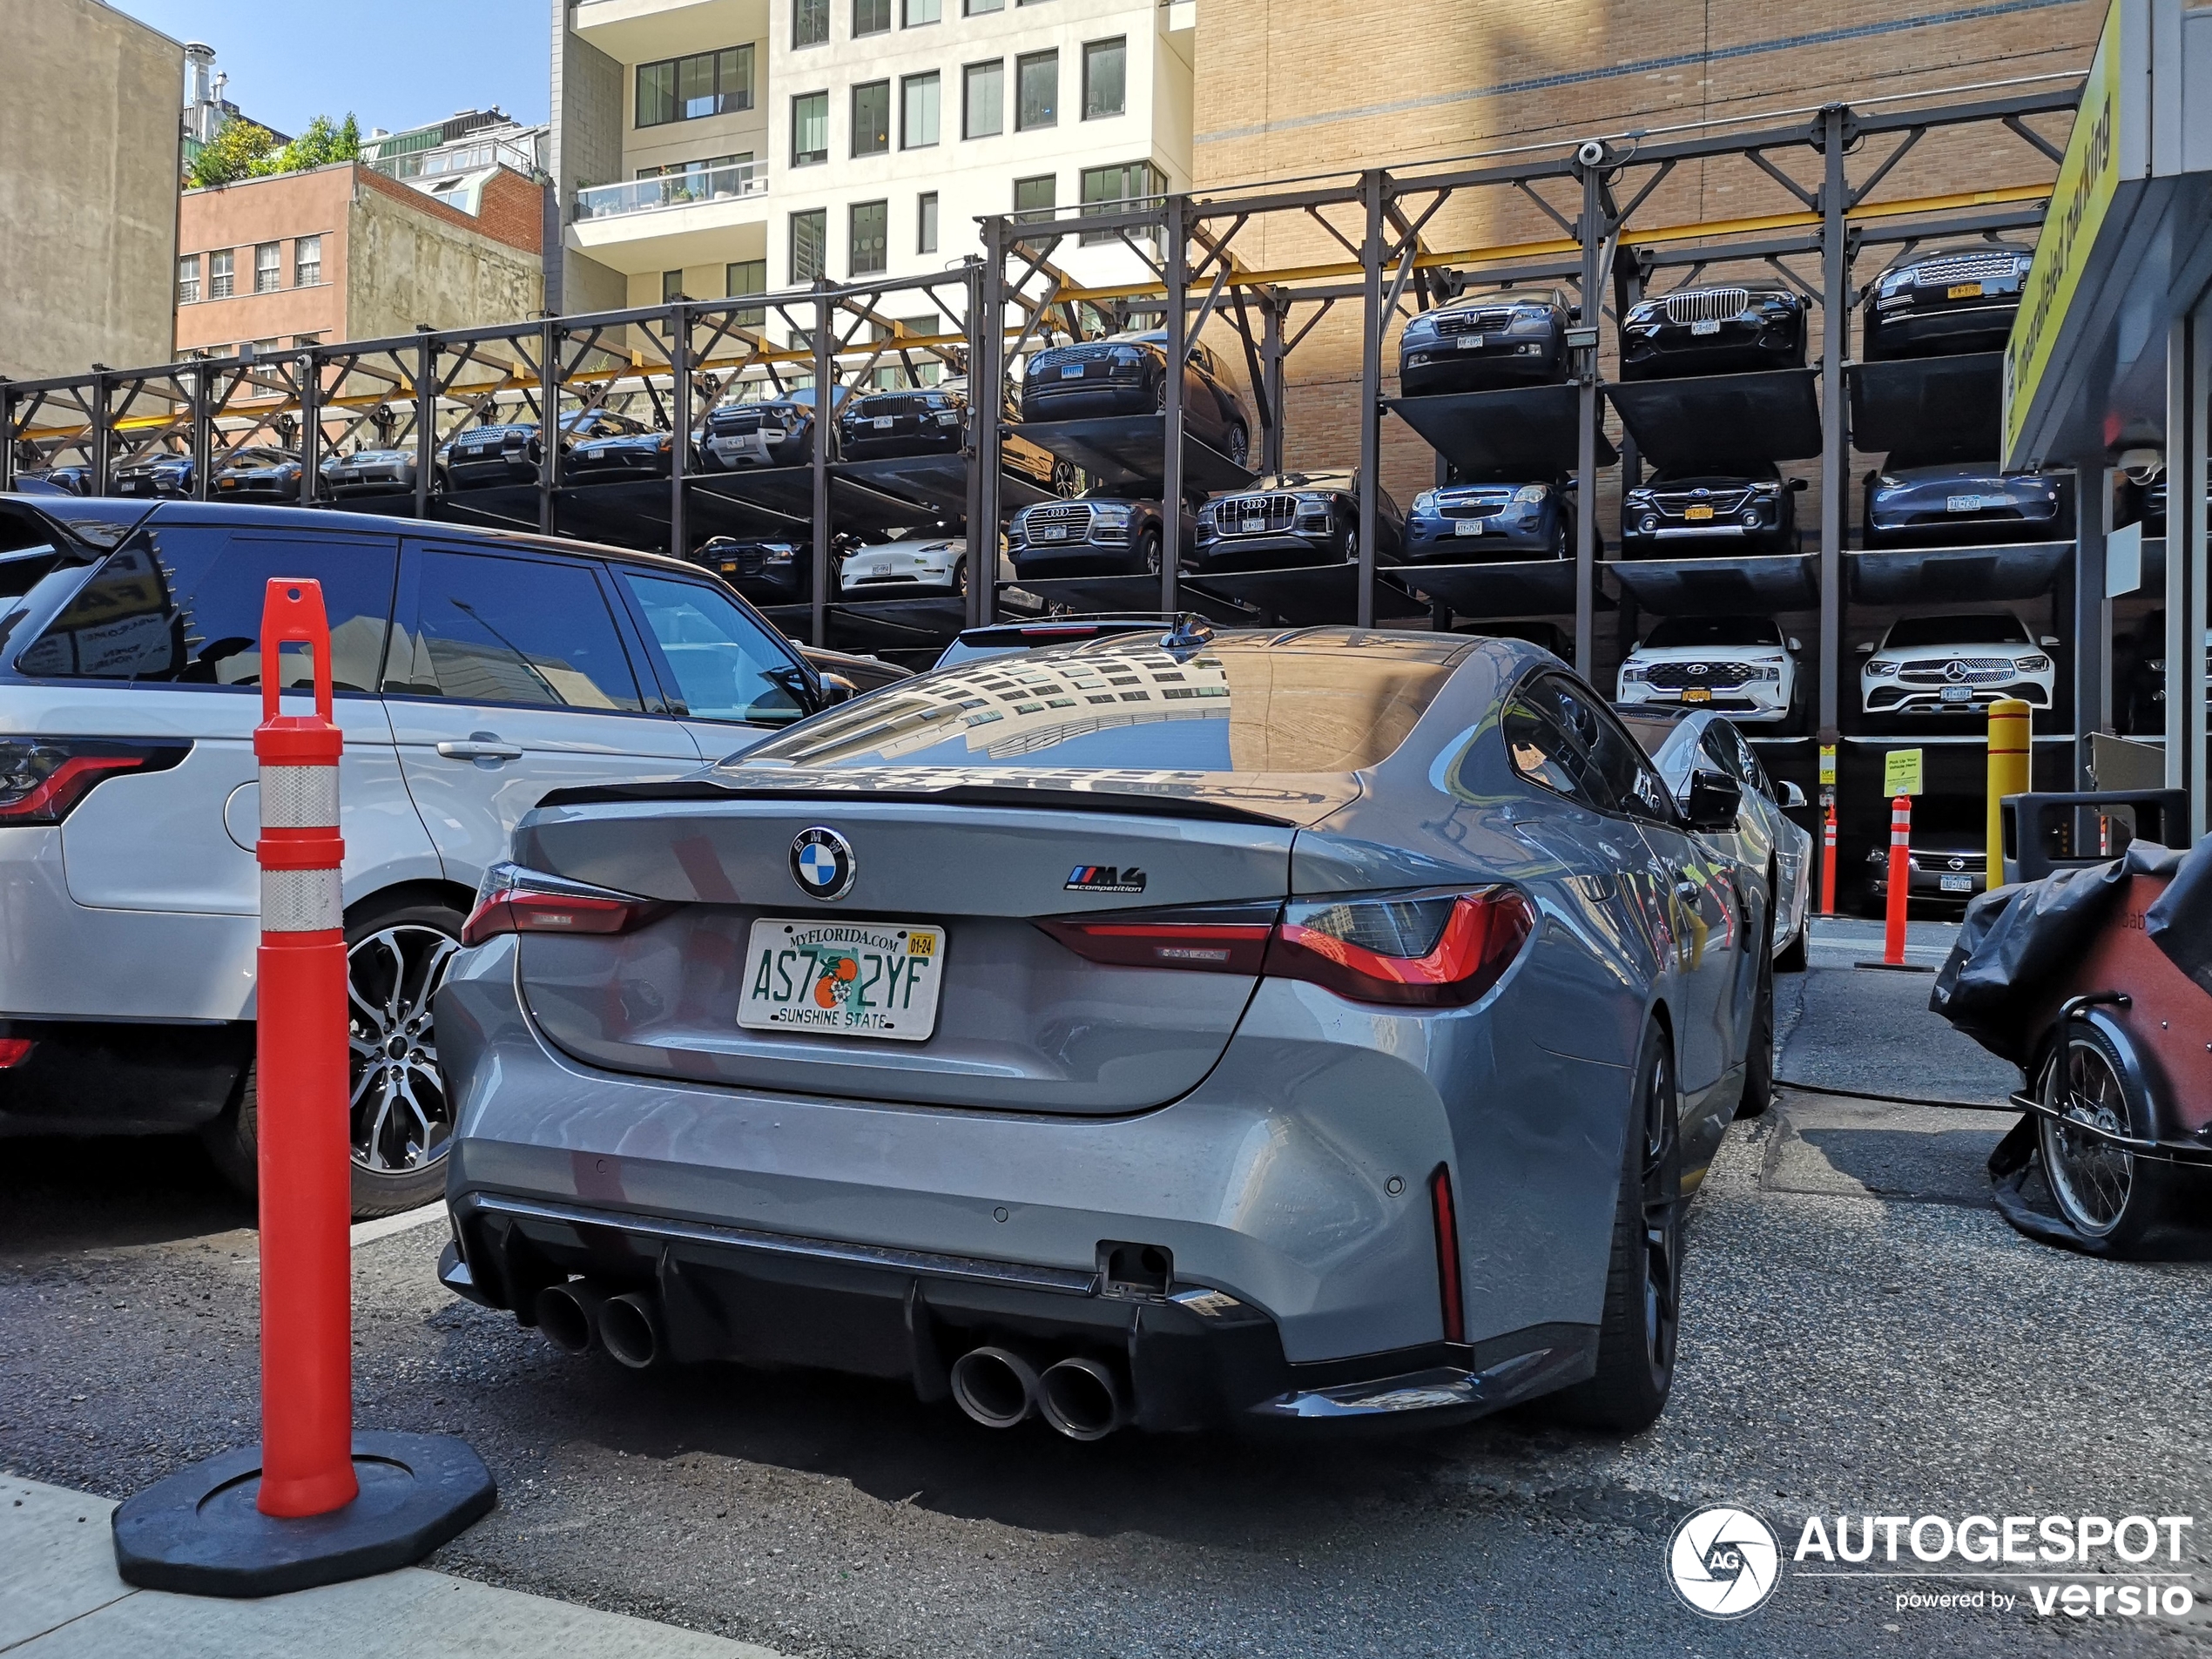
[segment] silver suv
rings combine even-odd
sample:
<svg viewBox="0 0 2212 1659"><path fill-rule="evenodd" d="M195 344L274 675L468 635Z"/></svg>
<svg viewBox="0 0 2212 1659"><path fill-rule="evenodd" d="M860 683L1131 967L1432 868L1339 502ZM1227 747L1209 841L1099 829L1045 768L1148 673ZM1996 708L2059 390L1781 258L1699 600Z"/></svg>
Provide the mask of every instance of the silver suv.
<svg viewBox="0 0 2212 1659"><path fill-rule="evenodd" d="M254 1168L253 1009L258 916L258 781L250 737L260 714L260 613L271 577L318 578L329 616L337 717L346 736L341 784L347 937L351 958L353 1198L357 1215L388 1213L436 1197L453 1116L428 1015L481 875L502 858L515 822L552 788L670 779L720 759L850 691L821 676L752 609L698 567L648 555L543 538L302 509L0 496L0 1132L200 1131L226 1174L250 1187ZM308 685L305 657L287 655L286 685Z"/></svg>

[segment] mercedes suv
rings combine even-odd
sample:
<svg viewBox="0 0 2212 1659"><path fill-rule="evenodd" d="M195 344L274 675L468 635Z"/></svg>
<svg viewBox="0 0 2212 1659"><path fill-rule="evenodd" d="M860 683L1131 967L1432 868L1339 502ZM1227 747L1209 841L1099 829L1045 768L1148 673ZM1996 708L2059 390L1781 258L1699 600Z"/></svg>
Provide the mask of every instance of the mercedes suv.
<svg viewBox="0 0 2212 1659"><path fill-rule="evenodd" d="M2002 611L1908 617L1892 624L1878 644L1862 644L1858 649L1868 657L1861 669L1863 705L1866 713L1931 716L1977 714L2000 698L2018 698L2035 709L2051 708L2056 673L2051 651L2059 644L2054 637L2033 637L2016 615Z"/></svg>

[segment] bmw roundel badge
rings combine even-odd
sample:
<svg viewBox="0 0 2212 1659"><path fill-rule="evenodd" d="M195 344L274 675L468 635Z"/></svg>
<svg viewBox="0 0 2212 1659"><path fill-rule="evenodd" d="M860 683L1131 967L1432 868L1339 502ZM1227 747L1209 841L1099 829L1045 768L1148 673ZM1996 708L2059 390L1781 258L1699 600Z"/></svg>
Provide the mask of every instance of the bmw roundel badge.
<svg viewBox="0 0 2212 1659"><path fill-rule="evenodd" d="M811 826L794 838L790 854L792 873L798 886L812 897L825 901L842 899L851 888L856 873L856 859L851 846L837 831L825 826Z"/></svg>

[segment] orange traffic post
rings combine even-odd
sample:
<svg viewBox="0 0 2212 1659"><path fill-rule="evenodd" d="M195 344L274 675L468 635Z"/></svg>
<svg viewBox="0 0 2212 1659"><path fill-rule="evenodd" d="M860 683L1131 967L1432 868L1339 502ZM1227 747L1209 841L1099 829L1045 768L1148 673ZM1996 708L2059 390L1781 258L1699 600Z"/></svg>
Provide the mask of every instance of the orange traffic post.
<svg viewBox="0 0 2212 1659"><path fill-rule="evenodd" d="M1912 801L1909 794L1899 792L1893 799L1887 881L1885 939L1884 961L1886 966L1899 967L1905 965L1907 907L1911 879L1910 834Z"/></svg>
<svg viewBox="0 0 2212 1659"><path fill-rule="evenodd" d="M351 1406L350 1207L348 967L344 933L339 780L343 740L333 703L328 626L318 583L278 578L266 589L260 660L264 718L254 736L260 766L261 935L257 960L256 1115L260 1224L262 1443L210 1458L141 1492L114 1511L111 1525L119 1575L139 1588L231 1596L273 1595L381 1572L415 1561L490 1511L496 1492L488 1469L465 1444L444 1436L353 1432ZM283 714L284 646L304 645L313 656L313 711Z"/></svg>
<svg viewBox="0 0 2212 1659"><path fill-rule="evenodd" d="M2001 698L1991 703L1988 712L1986 804L1986 886L1993 889L2004 884L2001 801L2005 797L2026 792L2029 789L2031 748L2031 706L2022 699Z"/></svg>
<svg viewBox="0 0 2212 1659"><path fill-rule="evenodd" d="M1824 807L1820 890L1820 914L1831 918L1836 914L1838 821L1834 802L1831 799Z"/></svg>

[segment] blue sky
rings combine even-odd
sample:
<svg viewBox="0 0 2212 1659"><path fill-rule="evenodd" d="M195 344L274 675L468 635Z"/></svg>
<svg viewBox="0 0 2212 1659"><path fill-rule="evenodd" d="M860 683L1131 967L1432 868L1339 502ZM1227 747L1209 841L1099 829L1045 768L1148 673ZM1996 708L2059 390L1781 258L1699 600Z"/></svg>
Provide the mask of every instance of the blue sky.
<svg viewBox="0 0 2212 1659"><path fill-rule="evenodd" d="M462 109L498 105L524 122L541 122L548 116L550 8L546 0L377 0L372 4L340 4L334 0L109 0L109 3L179 40L202 40L216 49L218 68L231 77L226 95L248 115L282 132L297 134L314 115L356 113L364 132L378 125L395 132L443 118Z"/></svg>

